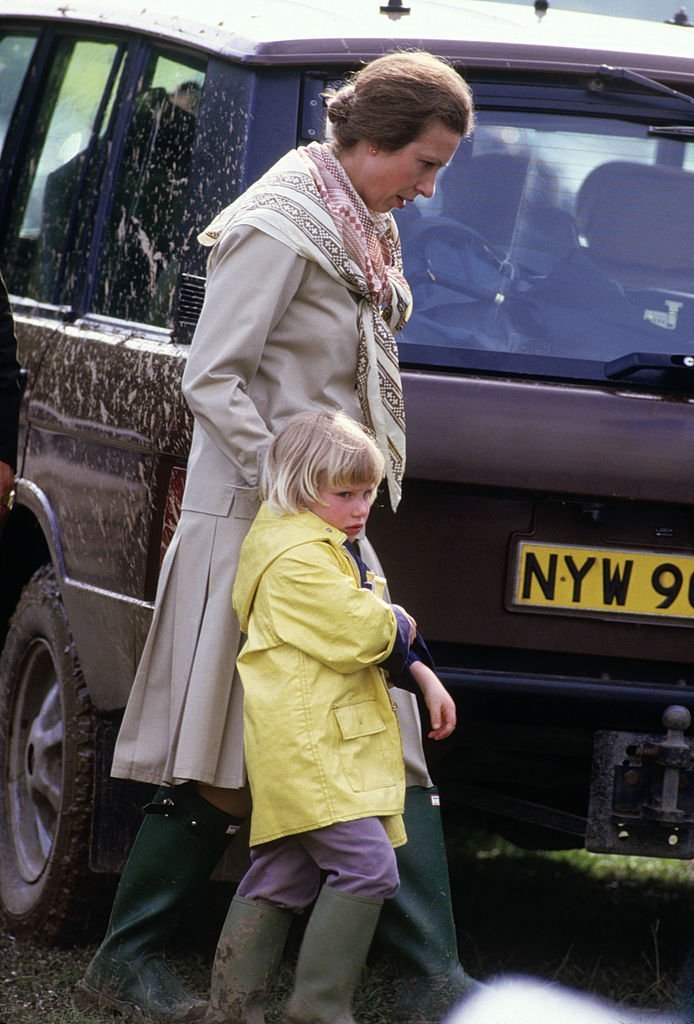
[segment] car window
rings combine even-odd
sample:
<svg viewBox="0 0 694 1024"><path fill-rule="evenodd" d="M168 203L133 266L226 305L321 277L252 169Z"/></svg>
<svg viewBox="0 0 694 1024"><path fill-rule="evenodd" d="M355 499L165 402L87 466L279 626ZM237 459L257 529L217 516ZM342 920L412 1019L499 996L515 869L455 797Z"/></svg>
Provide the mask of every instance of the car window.
<svg viewBox="0 0 694 1024"><path fill-rule="evenodd" d="M442 172L436 197L399 213L406 274L414 291L414 314L400 341L402 358L417 360L428 347L439 364L461 365L462 355L474 366L475 353L511 353L552 362L556 373L559 358L607 362L633 352L694 352L694 148L685 141L652 135L647 124L614 117L571 116L556 112L481 111L472 142L461 146L452 164Z"/></svg>
<svg viewBox="0 0 694 1024"><path fill-rule="evenodd" d="M35 48L36 38L29 35L9 35L0 36L0 153L3 148L13 111L23 83L25 75Z"/></svg>
<svg viewBox="0 0 694 1024"><path fill-rule="evenodd" d="M118 170L111 189L112 201L101 249L103 255L99 275L100 284L92 310L106 316L162 326L169 324L183 242L183 214L201 94L205 76L204 64L175 60L162 53L154 53L135 99Z"/></svg>
<svg viewBox="0 0 694 1024"><path fill-rule="evenodd" d="M58 41L34 123L28 150L23 159L22 172L10 215L5 257L11 291L44 302L58 302L64 270L63 255L79 220L82 197L90 195L89 183L85 178L91 167L86 155L100 142L117 82L120 48L116 43L64 38Z"/></svg>

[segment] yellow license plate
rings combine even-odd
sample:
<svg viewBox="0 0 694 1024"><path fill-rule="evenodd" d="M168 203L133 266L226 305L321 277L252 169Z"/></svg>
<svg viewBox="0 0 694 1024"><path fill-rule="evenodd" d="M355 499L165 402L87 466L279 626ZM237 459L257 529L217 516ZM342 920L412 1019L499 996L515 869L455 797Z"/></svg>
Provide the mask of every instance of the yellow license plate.
<svg viewBox="0 0 694 1024"><path fill-rule="evenodd" d="M511 602L517 608L541 609L589 614L694 619L694 556L678 553L597 547L572 547L520 540L515 549L515 561Z"/></svg>

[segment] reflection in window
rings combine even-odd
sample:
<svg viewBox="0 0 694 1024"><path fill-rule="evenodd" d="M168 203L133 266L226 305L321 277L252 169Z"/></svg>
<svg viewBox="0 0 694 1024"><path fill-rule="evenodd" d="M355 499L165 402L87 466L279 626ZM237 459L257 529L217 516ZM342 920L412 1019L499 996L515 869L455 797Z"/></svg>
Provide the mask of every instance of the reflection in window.
<svg viewBox="0 0 694 1024"><path fill-rule="evenodd" d="M402 211L397 217L403 240L405 270L414 292L414 314L402 337L401 355L407 361L409 345L437 346L438 361L461 360L443 349L498 351L605 361L633 351L694 351L694 170L686 143L648 137L647 126L610 119L533 114L481 112L472 144L463 144L451 165L442 172L436 198Z"/></svg>
<svg viewBox="0 0 694 1024"><path fill-rule="evenodd" d="M182 242L184 206L204 72L200 65L178 62L160 55L153 60L142 89L136 98L118 173L114 186L112 206L103 246L104 256L100 274L101 284L94 311L111 317L164 326L170 322Z"/></svg>
<svg viewBox="0 0 694 1024"><path fill-rule="evenodd" d="M0 36L0 153L3 147L11 119L36 42L35 37L14 35Z"/></svg>
<svg viewBox="0 0 694 1024"><path fill-rule="evenodd" d="M9 284L14 292L47 302L57 302L64 266L61 261L71 241L80 212L80 203L89 190L86 178L88 151L97 145L107 109L105 100L115 87L114 69L119 50L115 44L64 39L59 43L43 92L12 213L6 246Z"/></svg>

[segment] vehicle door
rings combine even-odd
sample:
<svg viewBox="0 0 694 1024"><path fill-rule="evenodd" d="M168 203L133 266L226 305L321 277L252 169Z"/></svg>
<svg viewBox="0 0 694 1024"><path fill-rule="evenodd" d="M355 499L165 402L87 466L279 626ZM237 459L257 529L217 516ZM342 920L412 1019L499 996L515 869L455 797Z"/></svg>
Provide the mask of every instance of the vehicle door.
<svg viewBox="0 0 694 1024"><path fill-rule="evenodd" d="M179 388L185 349L173 342L172 328L186 228L186 199L205 69L202 59L122 35L51 28L6 34L0 45L9 57L0 67L3 103L6 80L11 78L17 101L7 108L3 168L2 259L15 313L21 360L28 372L20 473L44 519L83 666L89 680L107 680L95 699L111 708L124 704L148 621L158 569L166 473L186 459L190 428ZM100 638L106 630L116 640L104 650Z"/></svg>

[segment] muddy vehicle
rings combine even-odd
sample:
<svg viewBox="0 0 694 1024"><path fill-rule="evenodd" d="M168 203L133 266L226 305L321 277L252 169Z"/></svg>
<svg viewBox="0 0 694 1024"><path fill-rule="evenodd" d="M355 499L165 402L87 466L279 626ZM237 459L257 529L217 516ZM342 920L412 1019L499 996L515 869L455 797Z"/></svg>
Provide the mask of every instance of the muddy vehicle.
<svg viewBox="0 0 694 1024"><path fill-rule="evenodd" d="M694 62L687 28L514 4L357 0L346 7L319 0L309 7L284 0L254 3L252 16L216 0L121 5L115 14L90 1L6 0L0 20L0 261L11 292L25 380L16 504L0 542L0 908L13 930L60 940L79 931L89 910L90 880L119 871L138 823L139 787L108 779L113 744L151 616L160 562L178 516L191 428L179 381L204 293L205 256L196 232L291 146L324 137L322 91L362 61L395 47L423 46L452 60L474 87L477 129L443 173L436 197L398 213L415 312L399 341L408 416L408 471L399 514L378 507L370 532L387 569L394 595L416 615L459 706L461 724L455 736L430 753L446 813L479 819L522 844L681 857L694 853L694 793L689 725L694 699L694 246Z"/></svg>

